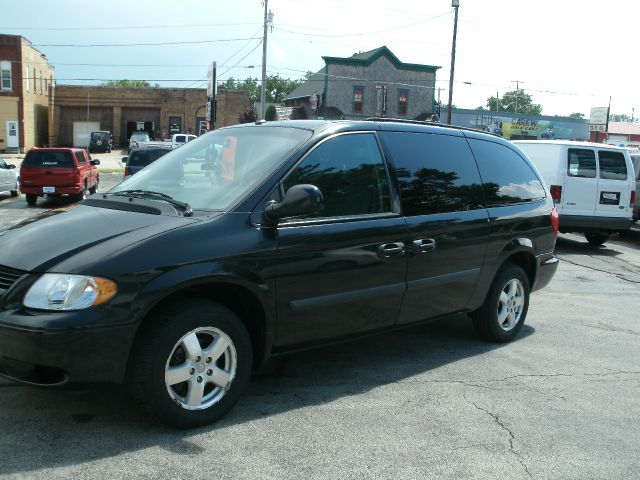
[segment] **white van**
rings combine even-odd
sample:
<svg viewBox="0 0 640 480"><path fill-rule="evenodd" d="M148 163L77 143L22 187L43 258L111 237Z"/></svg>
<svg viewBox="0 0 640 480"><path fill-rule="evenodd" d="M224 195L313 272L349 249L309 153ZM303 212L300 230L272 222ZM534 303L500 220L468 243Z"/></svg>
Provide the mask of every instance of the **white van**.
<svg viewBox="0 0 640 480"><path fill-rule="evenodd" d="M636 151L630 151L630 156L634 166L635 171L636 185L636 195L634 207L633 212L633 221L636 222L640 219L640 152Z"/></svg>
<svg viewBox="0 0 640 480"><path fill-rule="evenodd" d="M633 222L632 218L635 199L636 183L632 161L626 149L603 144L559 140L555 141L544 140L534 141L523 140L513 142L528 156L541 173L557 206L560 219L560 232L582 232L591 245L602 245L613 232L629 229Z"/></svg>

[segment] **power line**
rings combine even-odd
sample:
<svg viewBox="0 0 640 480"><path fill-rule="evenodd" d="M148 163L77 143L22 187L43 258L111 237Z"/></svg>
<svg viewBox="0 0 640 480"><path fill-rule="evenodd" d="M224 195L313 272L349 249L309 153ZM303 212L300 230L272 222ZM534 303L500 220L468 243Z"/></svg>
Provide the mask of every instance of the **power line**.
<svg viewBox="0 0 640 480"><path fill-rule="evenodd" d="M237 67L238 64L244 60L252 53L262 44L262 40L260 40L253 49L252 49L234 65L230 67L222 73L219 75L222 76L226 74L232 70Z"/></svg>
<svg viewBox="0 0 640 480"><path fill-rule="evenodd" d="M431 21L450 14L451 10L450 11L409 24L398 26L376 31L361 33L335 34L314 34L305 32L295 31L279 28L280 31L292 34L314 37L333 38L355 37L372 35L407 28Z"/></svg>
<svg viewBox="0 0 640 480"><path fill-rule="evenodd" d="M193 44L200 44L224 42L229 42L251 40L260 39L260 37L250 37L248 38L241 38L219 39L209 40L187 41L158 42L152 43L141 43L119 44L33 44L34 47L68 47L79 48L102 47L121 47L144 46L161 46L170 45Z"/></svg>
<svg viewBox="0 0 640 480"><path fill-rule="evenodd" d="M16 64L29 64L33 65L40 64L54 66L54 67L61 66L78 66L101 67L143 67L166 68L206 68L206 64L202 63L203 64L110 64L88 63L51 63L43 61L22 61L12 60L9 62ZM245 65L238 68L253 68L255 65ZM227 65L220 65L220 67L227 67Z"/></svg>
<svg viewBox="0 0 640 480"><path fill-rule="evenodd" d="M227 26L256 25L260 23L252 22L243 22L241 23L224 23L202 24L178 24L156 25L109 26L95 27L84 27L80 26L68 27L0 27L0 30L24 30L28 31L32 30L41 31L68 31L91 30L113 30L146 29L180 28L195 28L204 27Z"/></svg>

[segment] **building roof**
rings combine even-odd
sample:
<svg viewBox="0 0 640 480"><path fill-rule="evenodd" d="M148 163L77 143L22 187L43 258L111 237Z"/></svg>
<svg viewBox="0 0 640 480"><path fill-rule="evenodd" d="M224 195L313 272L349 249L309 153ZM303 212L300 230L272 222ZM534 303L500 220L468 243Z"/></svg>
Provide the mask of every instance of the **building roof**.
<svg viewBox="0 0 640 480"><path fill-rule="evenodd" d="M640 135L640 123L622 122L609 122L608 127L608 134L633 135Z"/></svg>
<svg viewBox="0 0 640 480"><path fill-rule="evenodd" d="M386 46L384 46L365 52L361 52L350 57L338 57L322 56L326 64L338 64L347 65L368 66L384 55L397 69L408 70L434 72L441 67L429 65L408 63L401 62Z"/></svg>
<svg viewBox="0 0 640 480"><path fill-rule="evenodd" d="M301 85L295 89L286 96L285 100L290 100L309 97L315 93L319 95L324 91L325 78L324 69L321 70L311 75L311 77Z"/></svg>

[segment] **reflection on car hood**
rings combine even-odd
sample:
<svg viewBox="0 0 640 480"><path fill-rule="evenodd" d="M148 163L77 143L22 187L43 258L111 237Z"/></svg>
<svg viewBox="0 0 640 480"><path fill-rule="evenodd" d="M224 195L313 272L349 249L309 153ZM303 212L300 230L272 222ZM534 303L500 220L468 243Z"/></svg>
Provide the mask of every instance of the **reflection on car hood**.
<svg viewBox="0 0 640 480"><path fill-rule="evenodd" d="M33 271L55 270L55 266L74 256L81 256L83 261L77 264L91 263L91 259L102 261L115 253L151 236L201 220L197 219L148 214L115 210L79 205L69 209L51 210L16 225L0 233L0 265L22 270Z"/></svg>

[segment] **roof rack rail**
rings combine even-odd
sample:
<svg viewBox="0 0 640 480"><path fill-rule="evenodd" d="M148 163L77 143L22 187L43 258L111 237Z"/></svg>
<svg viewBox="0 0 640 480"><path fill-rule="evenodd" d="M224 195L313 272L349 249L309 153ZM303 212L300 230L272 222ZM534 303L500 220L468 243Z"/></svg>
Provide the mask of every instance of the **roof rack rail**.
<svg viewBox="0 0 640 480"><path fill-rule="evenodd" d="M476 128L464 127L444 123L436 122L424 121L400 118L378 117L369 117L364 120L368 121L385 122L402 123L409 124L426 125L431 126L453 128L466 131L478 132L502 138L504 138L499 135Z"/></svg>

